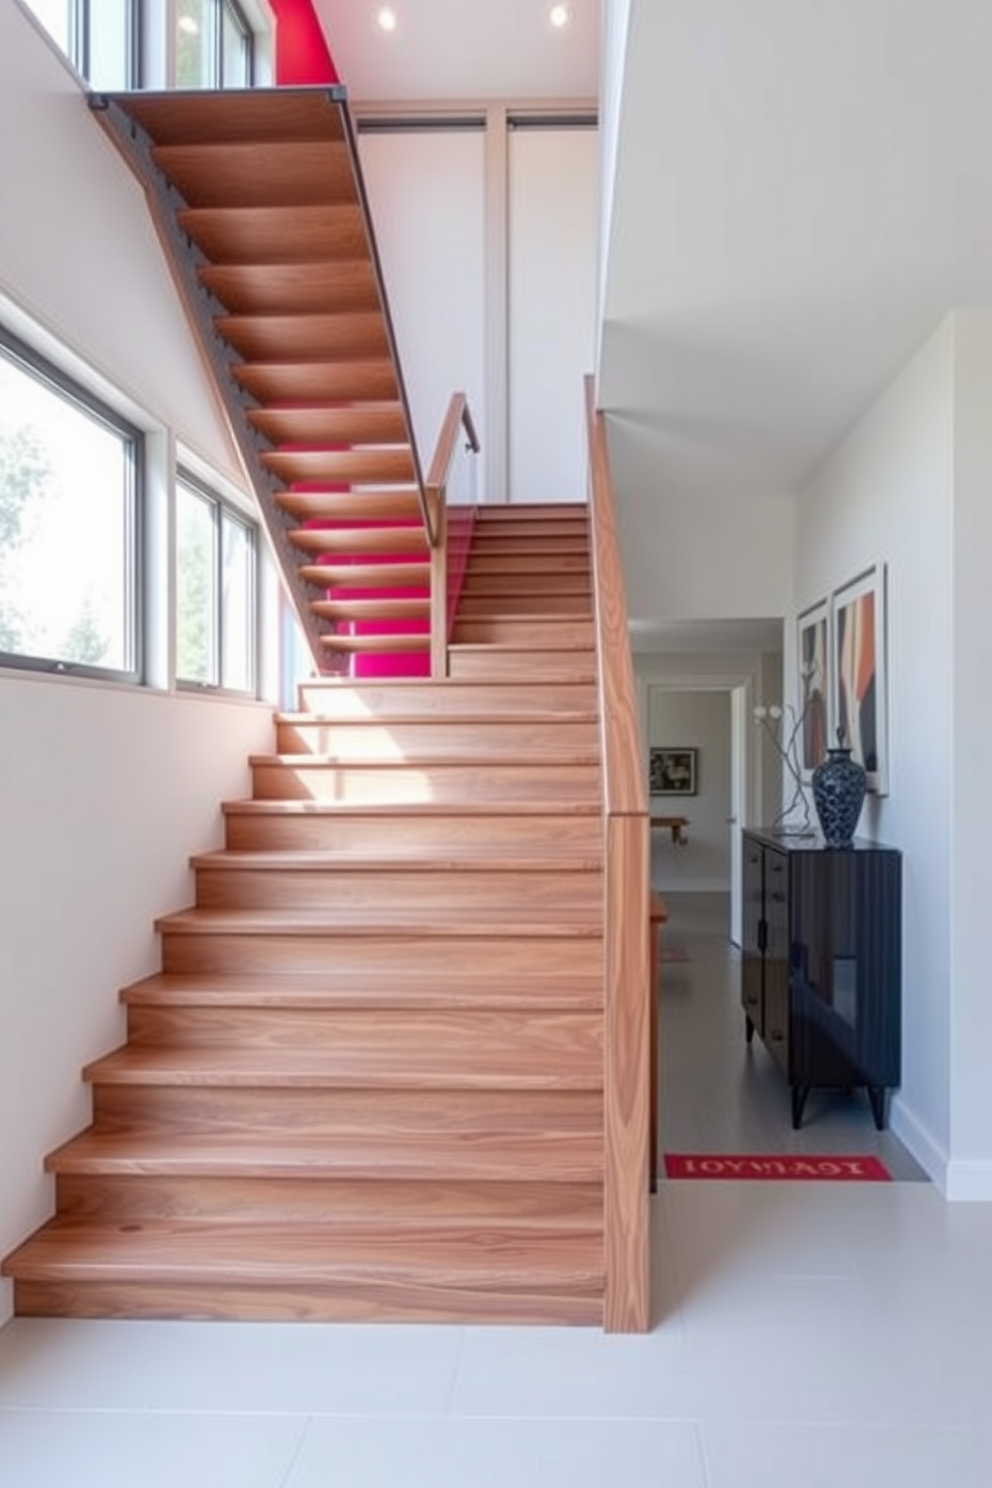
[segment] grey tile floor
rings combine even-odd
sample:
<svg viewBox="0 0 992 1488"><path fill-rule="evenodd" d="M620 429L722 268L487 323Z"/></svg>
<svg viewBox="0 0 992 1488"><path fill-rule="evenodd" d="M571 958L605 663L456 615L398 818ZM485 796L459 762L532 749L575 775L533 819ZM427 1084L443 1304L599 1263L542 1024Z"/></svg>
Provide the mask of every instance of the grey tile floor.
<svg viewBox="0 0 992 1488"><path fill-rule="evenodd" d="M926 1178L915 1160L889 1131L876 1132L865 1092L810 1091L800 1131L792 1131L789 1086L758 1038L746 1045L739 993L739 952L728 942L729 902L724 894L664 893L670 916L661 937L685 952L689 961L661 964L659 1024L660 1051L660 1150L664 1151L859 1155L876 1154L895 1177L905 1180Z"/></svg>
<svg viewBox="0 0 992 1488"><path fill-rule="evenodd" d="M652 1203L655 1327L644 1337L609 1337L594 1329L14 1321L0 1332L0 1485L4 1488L428 1488L886 1488L988 1488L992 1481L988 1386L992 1373L992 1205L946 1205L930 1182L886 1184L662 1182ZM732 956L713 904L674 901L671 934L685 937L688 962L663 968L663 1134L668 1147L704 1144L833 1151L861 1140L894 1168L909 1158L875 1133L865 1104L822 1102L793 1137L780 1075L743 1049Z"/></svg>

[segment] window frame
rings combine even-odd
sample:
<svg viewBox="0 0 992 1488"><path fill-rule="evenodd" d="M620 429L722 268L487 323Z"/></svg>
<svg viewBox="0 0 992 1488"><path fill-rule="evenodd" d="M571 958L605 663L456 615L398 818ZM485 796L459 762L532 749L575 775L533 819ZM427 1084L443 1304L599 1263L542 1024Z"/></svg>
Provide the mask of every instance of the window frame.
<svg viewBox="0 0 992 1488"><path fill-rule="evenodd" d="M118 668L17 652L0 651L0 668L137 685L144 684L147 640L145 606L145 535L146 445L144 431L112 404L0 322L0 356L75 409L122 438L125 448L124 475L124 562L125 650L128 666Z"/></svg>
<svg viewBox="0 0 992 1488"><path fill-rule="evenodd" d="M173 487L177 513L180 488L214 508L214 621L216 680L203 681L182 676L179 671L178 646L178 630L180 621L178 587L178 514L175 553L176 588L173 609L173 638L175 642L174 680L176 690L246 699L257 699L259 695L261 656L260 630L262 606L260 590L261 576L261 525L240 505L223 494L212 482L180 459L175 466ZM251 567L248 589L249 613L246 618L249 682L245 688L228 685L224 677L224 646L226 629L223 598L224 518L235 521L248 535Z"/></svg>

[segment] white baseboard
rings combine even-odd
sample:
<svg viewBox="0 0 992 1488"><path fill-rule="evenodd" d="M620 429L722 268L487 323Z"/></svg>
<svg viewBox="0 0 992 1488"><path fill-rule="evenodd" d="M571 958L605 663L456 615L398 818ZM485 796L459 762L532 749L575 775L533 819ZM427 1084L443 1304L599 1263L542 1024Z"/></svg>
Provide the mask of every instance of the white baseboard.
<svg viewBox="0 0 992 1488"><path fill-rule="evenodd" d="M945 1197L949 1198L949 1162L946 1150L936 1139L930 1130L907 1106L903 1099L897 1094L892 1097L889 1125L892 1131L926 1172Z"/></svg>
<svg viewBox="0 0 992 1488"><path fill-rule="evenodd" d="M984 1160L952 1159L947 1166L946 1181L944 1192L948 1202L992 1202L992 1161Z"/></svg>

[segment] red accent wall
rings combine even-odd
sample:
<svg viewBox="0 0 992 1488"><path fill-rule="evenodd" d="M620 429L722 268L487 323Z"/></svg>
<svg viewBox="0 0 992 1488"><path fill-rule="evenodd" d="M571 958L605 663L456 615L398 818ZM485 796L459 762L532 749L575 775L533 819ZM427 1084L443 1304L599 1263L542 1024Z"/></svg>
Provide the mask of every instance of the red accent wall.
<svg viewBox="0 0 992 1488"><path fill-rule="evenodd" d="M336 68L311 0L269 0L276 17L276 81L278 85L292 86L332 84L340 81Z"/></svg>

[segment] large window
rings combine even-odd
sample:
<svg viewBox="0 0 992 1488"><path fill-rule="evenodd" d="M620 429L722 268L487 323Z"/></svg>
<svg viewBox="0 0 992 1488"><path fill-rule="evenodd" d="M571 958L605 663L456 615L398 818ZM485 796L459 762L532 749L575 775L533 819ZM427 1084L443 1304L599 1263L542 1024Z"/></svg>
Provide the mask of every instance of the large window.
<svg viewBox="0 0 992 1488"><path fill-rule="evenodd" d="M182 472L176 487L176 675L179 683L244 692L254 691L256 666L256 561L257 539L255 526L200 482Z"/></svg>
<svg viewBox="0 0 992 1488"><path fill-rule="evenodd" d="M0 659L5 663L59 671L137 679L140 673L140 639L138 594L140 433L116 413L15 340L0 334Z"/></svg>
<svg viewBox="0 0 992 1488"><path fill-rule="evenodd" d="M251 86L253 79L252 31L240 6L233 0L176 0L176 85L181 88L214 88Z"/></svg>
<svg viewBox="0 0 992 1488"><path fill-rule="evenodd" d="M30 7L80 73L96 88L109 91L123 90L140 86L140 0L27 0Z"/></svg>
<svg viewBox="0 0 992 1488"><path fill-rule="evenodd" d="M146 0L25 0L34 13L79 72L96 90L117 91L141 87L232 88L252 86L255 81L256 28L261 46L263 74L268 34L265 8L250 0L158 0L152 5Z"/></svg>

